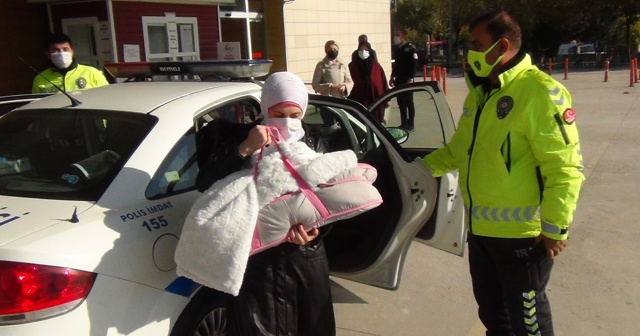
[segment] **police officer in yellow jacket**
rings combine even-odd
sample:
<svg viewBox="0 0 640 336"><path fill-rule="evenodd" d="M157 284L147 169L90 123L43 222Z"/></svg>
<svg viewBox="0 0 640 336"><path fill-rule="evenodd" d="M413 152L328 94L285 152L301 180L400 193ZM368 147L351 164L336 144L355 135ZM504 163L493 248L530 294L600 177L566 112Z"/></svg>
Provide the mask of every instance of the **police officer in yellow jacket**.
<svg viewBox="0 0 640 336"><path fill-rule="evenodd" d="M469 90L457 130L448 145L422 159L436 177L458 168L460 176L460 185L467 211L469 261L474 293L479 309L479 317L487 329L487 335L554 335L550 307L545 291L553 264L553 259L565 248L583 177L575 111L571 107L571 96L565 87L533 65L530 56L520 51L521 33L519 25L511 15L504 11L495 11L477 18L470 26L470 49L468 57L471 71L465 75Z"/></svg>
<svg viewBox="0 0 640 336"><path fill-rule="evenodd" d="M109 84L102 72L92 67L79 64L73 58L74 53L71 40L66 34L58 33L54 33L49 36L47 40L47 50L45 54L51 60L51 67L40 73L34 79L32 89L32 93L55 93L59 92L56 86L65 92L101 86Z"/></svg>

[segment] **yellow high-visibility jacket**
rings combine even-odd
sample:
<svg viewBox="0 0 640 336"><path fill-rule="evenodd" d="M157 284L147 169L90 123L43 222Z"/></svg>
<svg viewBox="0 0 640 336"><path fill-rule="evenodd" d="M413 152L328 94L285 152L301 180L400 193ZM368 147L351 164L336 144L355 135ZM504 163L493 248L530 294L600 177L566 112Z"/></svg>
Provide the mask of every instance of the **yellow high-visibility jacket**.
<svg viewBox="0 0 640 336"><path fill-rule="evenodd" d="M470 232L476 235L503 238L516 238L535 237L541 233L550 238L560 240L567 238L583 179L583 165L571 96L565 87L533 65L529 56L521 52L506 66L506 70L499 75L500 83L498 87L491 87L487 80L471 74L465 76L470 91L464 103L463 113L459 121L458 128L449 144L426 156L423 161L437 177L458 168L460 177L459 181L467 212L467 225Z"/></svg>
<svg viewBox="0 0 640 336"><path fill-rule="evenodd" d="M32 89L32 93L56 93L60 92L49 82L51 82L66 92L82 89L97 87L109 84L102 72L95 68L79 64L69 69L66 73L62 73L51 68L43 71L34 78Z"/></svg>

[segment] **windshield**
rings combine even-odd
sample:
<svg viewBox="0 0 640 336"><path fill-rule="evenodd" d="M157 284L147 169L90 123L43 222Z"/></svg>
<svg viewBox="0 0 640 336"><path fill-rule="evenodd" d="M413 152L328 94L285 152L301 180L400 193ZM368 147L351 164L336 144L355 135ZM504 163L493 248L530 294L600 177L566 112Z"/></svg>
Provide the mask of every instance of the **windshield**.
<svg viewBox="0 0 640 336"><path fill-rule="evenodd" d="M582 53L595 53L595 49L593 45L582 45L580 48Z"/></svg>
<svg viewBox="0 0 640 336"><path fill-rule="evenodd" d="M83 110L56 110L29 110L12 112L0 118L0 195L55 199L97 201L109 184L158 119L149 115L131 113Z"/></svg>

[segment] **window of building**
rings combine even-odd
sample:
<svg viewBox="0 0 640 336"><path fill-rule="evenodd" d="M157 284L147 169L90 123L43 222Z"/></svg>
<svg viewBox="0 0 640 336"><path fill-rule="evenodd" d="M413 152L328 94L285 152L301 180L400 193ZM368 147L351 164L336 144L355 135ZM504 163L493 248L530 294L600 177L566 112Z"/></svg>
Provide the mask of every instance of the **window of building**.
<svg viewBox="0 0 640 336"><path fill-rule="evenodd" d="M198 39L198 31L197 18L183 17L153 17L145 16L142 18L144 35L145 53L146 60L151 62L156 61L178 61L183 60L187 61L200 59Z"/></svg>

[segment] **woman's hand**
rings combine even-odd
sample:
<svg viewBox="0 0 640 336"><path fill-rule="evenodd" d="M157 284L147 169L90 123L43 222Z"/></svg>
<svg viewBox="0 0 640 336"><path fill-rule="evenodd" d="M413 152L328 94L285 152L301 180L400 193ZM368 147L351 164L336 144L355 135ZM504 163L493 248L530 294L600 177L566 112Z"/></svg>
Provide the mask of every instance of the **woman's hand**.
<svg viewBox="0 0 640 336"><path fill-rule="evenodd" d="M267 130L265 126L261 125L257 125L251 129L246 139L241 143L237 146L238 153L244 157L246 157L252 154L259 149L271 143L271 139Z"/></svg>
<svg viewBox="0 0 640 336"><path fill-rule="evenodd" d="M302 224L298 224L291 227L287 236L287 242L292 243L299 245L304 245L313 240L319 236L319 229L315 228L307 232L304 228Z"/></svg>

